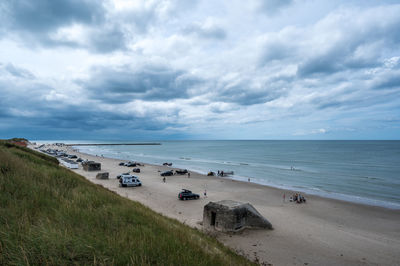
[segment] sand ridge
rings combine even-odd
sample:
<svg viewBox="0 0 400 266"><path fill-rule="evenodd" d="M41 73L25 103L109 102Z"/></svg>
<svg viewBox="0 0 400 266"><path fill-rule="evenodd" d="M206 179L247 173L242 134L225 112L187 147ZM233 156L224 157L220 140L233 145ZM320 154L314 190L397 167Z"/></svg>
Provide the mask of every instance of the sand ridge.
<svg viewBox="0 0 400 266"><path fill-rule="evenodd" d="M288 196L294 192L260 185L249 182L243 182L217 177L210 177L192 172L189 179L187 175L176 175L169 177L163 182L160 172L175 168L146 164L141 168L141 173L137 174L143 183L143 187L129 188L121 188L115 176L132 169L118 164L121 160L89 155L75 151L70 147L62 147L70 154L75 154L79 157L102 163L102 170L110 173L110 180L100 180L95 178L97 172L88 172L83 170L81 166L74 171L94 183L99 184L127 198L140 202L157 212L180 221L195 228L202 229L201 223L204 205L211 201L216 201L228 199L251 203L258 211L272 223L274 230L246 230L239 234L227 234L217 233L216 236L221 242L253 260L276 265L400 265L400 211L346 202L311 195L307 195L307 204L297 204L288 201ZM200 200L182 201L178 200L178 193L183 187L201 195ZM286 196L286 202L282 201L284 192ZM207 198L202 194L207 190Z"/></svg>

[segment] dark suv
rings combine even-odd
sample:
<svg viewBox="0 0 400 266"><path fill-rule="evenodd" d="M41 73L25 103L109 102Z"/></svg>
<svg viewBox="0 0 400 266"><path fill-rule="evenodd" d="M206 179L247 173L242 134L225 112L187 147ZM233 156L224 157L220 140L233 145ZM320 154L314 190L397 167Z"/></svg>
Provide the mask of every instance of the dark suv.
<svg viewBox="0 0 400 266"><path fill-rule="evenodd" d="M192 193L192 191L186 189L182 189L182 191L178 194L178 198L181 200L195 199L199 199L200 196L198 194Z"/></svg>
<svg viewBox="0 0 400 266"><path fill-rule="evenodd" d="M173 171L171 170L163 172L159 175L164 176L172 176L173 175Z"/></svg>

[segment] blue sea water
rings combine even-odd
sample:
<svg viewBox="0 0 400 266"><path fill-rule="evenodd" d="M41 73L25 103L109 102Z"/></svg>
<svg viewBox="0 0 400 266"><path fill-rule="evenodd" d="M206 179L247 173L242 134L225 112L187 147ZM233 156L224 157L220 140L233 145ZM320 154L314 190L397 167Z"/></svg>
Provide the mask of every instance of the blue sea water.
<svg viewBox="0 0 400 266"><path fill-rule="evenodd" d="M184 168L204 174L210 171L234 171L234 179L254 182L275 187L295 190L332 198L396 209L400 209L400 141L260 141L246 141L161 141L162 145L154 146L84 146L74 147L83 152L127 160L141 161L146 163L159 164L166 162L172 162L174 167Z"/></svg>

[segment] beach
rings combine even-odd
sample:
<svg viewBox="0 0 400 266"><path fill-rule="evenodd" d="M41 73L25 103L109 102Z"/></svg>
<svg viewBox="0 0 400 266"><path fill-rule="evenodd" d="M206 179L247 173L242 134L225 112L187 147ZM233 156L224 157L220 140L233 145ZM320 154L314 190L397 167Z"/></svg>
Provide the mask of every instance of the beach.
<svg viewBox="0 0 400 266"><path fill-rule="evenodd" d="M215 235L221 242L247 257L265 264L280 265L400 265L400 211L324 198L306 194L307 204L297 204L289 201L289 197L294 191L283 190L248 182L237 181L226 178L207 176L192 172L190 178L186 175L167 176L164 184L159 172L175 169L171 167L147 164L139 168L141 172L136 174L142 182L142 187L126 188L119 187L117 175L132 169L118 164L121 160L84 154L64 146L63 150L70 154L75 154L79 157L101 163L102 172L109 172L110 180L102 180L94 178L98 172L87 172L81 168L71 170L83 176L91 181L132 200L137 201L159 213L178 220L183 223L201 230L202 226L203 207L210 201L233 200L252 204L262 215L272 223L274 230L245 230L241 233L231 234L216 233ZM182 188L191 190L201 196L199 200L179 201L177 196ZM206 189L207 197L203 196ZM282 198L285 193L286 199Z"/></svg>

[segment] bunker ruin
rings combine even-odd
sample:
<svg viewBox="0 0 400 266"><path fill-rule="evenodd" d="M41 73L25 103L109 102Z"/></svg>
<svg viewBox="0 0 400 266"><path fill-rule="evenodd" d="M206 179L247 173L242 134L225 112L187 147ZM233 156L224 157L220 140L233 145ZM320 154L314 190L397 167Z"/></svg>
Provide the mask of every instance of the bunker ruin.
<svg viewBox="0 0 400 266"><path fill-rule="evenodd" d="M88 161L86 162L82 162L83 169L86 171L100 171L101 169L101 163L99 163L92 161Z"/></svg>
<svg viewBox="0 0 400 266"><path fill-rule="evenodd" d="M249 203L245 203L229 200L225 200L217 202L210 202L204 206L203 217L203 229L210 231L214 230L224 232L237 232L242 230L246 228L253 228L272 229L271 223L266 219Z"/></svg>

